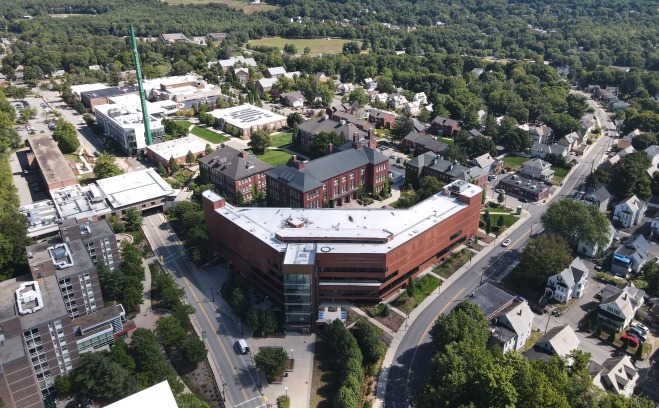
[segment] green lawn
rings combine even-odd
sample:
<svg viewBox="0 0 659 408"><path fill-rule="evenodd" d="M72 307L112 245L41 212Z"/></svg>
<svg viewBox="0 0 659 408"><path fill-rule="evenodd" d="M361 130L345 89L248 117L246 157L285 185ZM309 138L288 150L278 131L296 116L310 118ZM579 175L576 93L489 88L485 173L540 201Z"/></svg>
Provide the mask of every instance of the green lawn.
<svg viewBox="0 0 659 408"><path fill-rule="evenodd" d="M271 145L274 147L279 147L287 145L291 143L292 141L292 133L288 132L284 133L280 133L272 135L271 136Z"/></svg>
<svg viewBox="0 0 659 408"><path fill-rule="evenodd" d="M220 134L207 128L203 128L196 126L192 128L191 133L209 142L214 144L218 144L230 140L230 138Z"/></svg>
<svg viewBox="0 0 659 408"><path fill-rule="evenodd" d="M437 140L440 142L450 145L454 144L454 139L441 137L437 137Z"/></svg>
<svg viewBox="0 0 659 408"><path fill-rule="evenodd" d="M213 3L224 4L233 9L242 10L246 15L250 15L256 12L262 12L276 9L276 6L265 4L251 4L246 0L240 1L242 0L168 0L167 4L171 6L186 4L196 5L201 4L209 4Z"/></svg>
<svg viewBox="0 0 659 408"><path fill-rule="evenodd" d="M263 161L268 163L273 166L277 166L281 164L285 164L292 155L282 150L268 150L262 155L257 155L256 157Z"/></svg>
<svg viewBox="0 0 659 408"><path fill-rule="evenodd" d="M493 226L498 226L499 218L503 218L504 220L504 228L508 228L513 225L513 224L519 220L519 218L515 216L507 214L496 214L490 213L490 218L492 227ZM481 220L485 221L483 220L483 214L481 214Z"/></svg>
<svg viewBox="0 0 659 408"><path fill-rule="evenodd" d="M570 170L570 169L571 168L552 165L551 168L555 173L553 178L552 181L556 183L561 183L562 181Z"/></svg>
<svg viewBox="0 0 659 408"><path fill-rule="evenodd" d="M398 309L408 314L422 302L429 295L437 288L441 285L441 281L432 275L425 275L414 283L414 293L412 297L409 296L409 292L407 290L395 299L391 304Z"/></svg>
<svg viewBox="0 0 659 408"><path fill-rule="evenodd" d="M178 124L182 124L186 126L188 127L186 128L191 128L189 127L193 124L190 121L186 120L176 120L178 121L174 121Z"/></svg>
<svg viewBox="0 0 659 408"><path fill-rule="evenodd" d="M309 47L311 50L311 54L341 53L343 48L343 44L353 41L351 40L319 38L320 39L293 39L278 37L266 37L264 38L250 41L249 44L255 46L279 47L281 50L287 44L294 44L299 52L297 53L302 53L305 47ZM354 41L361 47L362 43L361 41Z"/></svg>
<svg viewBox="0 0 659 408"><path fill-rule="evenodd" d="M521 167L523 163L529 160L529 159L524 157L518 156L506 156L504 158L503 157L504 167L509 168L513 168L511 169L516 170Z"/></svg>

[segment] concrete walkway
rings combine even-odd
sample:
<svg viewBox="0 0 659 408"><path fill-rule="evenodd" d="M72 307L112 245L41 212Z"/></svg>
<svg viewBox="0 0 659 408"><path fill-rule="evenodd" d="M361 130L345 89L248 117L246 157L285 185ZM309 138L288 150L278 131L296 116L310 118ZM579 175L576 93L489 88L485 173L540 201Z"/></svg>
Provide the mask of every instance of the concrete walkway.
<svg viewBox="0 0 659 408"><path fill-rule="evenodd" d="M133 320L138 328L144 328L152 330L155 330L157 321L160 316L156 314L152 313L151 288L152 283L151 274L148 265L156 260L155 256L147 259L143 259L142 263L145 271L145 278L143 282L143 300L138 315Z"/></svg>
<svg viewBox="0 0 659 408"><path fill-rule="evenodd" d="M383 407L389 369L393 364L395 355L400 344L407 331L405 330L400 330L392 334L393 339L384 357L381 373L378 379L376 394L373 407ZM469 270L469 263L462 267L447 279L442 279L442 284L437 291L432 293L409 314L408 325L411 325L418 316L434 301L439 297L442 292L442 288L449 286L461 276ZM487 256L498 244L503 239L518 228L530 215L527 211L522 211L520 221L504 231L504 233L491 243L486 245L483 249L472 258L472 263L476 263L481 259ZM432 266L422 272L422 274L430 273L436 276L432 271Z"/></svg>

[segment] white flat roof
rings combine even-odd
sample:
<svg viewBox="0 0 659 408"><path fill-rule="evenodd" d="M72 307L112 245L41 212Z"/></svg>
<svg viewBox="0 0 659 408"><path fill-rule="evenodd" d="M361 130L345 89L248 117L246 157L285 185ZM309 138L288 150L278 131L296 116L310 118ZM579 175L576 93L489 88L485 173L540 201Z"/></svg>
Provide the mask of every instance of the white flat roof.
<svg viewBox="0 0 659 408"><path fill-rule="evenodd" d="M196 154L205 150L206 143L193 136L188 136L186 137L172 140L145 147L161 158L167 160L171 157L176 158L186 156L189 151Z"/></svg>
<svg viewBox="0 0 659 408"><path fill-rule="evenodd" d="M222 109L217 109L210 112L215 118L224 120L227 123L239 128L248 128L254 126L258 126L280 121L286 120L286 117L249 104L245 104L239 106Z"/></svg>
<svg viewBox="0 0 659 408"><path fill-rule="evenodd" d="M93 84L87 84L75 85L71 86L71 89L72 93L80 95L81 93L86 92L104 89L106 89L110 87L106 85L101 83L95 83Z"/></svg>
<svg viewBox="0 0 659 408"><path fill-rule="evenodd" d="M162 382L152 386L116 402L106 406L106 408L126 408L147 407L170 408L178 408L175 398L167 381L166 380Z"/></svg>
<svg viewBox="0 0 659 408"><path fill-rule="evenodd" d="M277 236L295 241L307 239L311 242L317 242L317 252L352 253L386 253L411 239L469 206L454 197L448 197L439 193L408 209L373 209L369 208L347 209L320 209L237 207L227 204L215 211L220 215L279 251L284 253L290 243L280 241ZM480 187L468 184L461 194L470 197L483 192ZM220 199L217 194L207 191L203 195L213 201ZM363 242L323 242L323 240L339 240L350 239L354 241L363 240ZM305 226L293 229L292 224L299 225L297 220L303 221Z"/></svg>
<svg viewBox="0 0 659 408"><path fill-rule="evenodd" d="M65 219L73 218L78 219L90 218L110 212L110 207L94 183L84 187L77 184L70 186L50 191L50 193L60 218Z"/></svg>
<svg viewBox="0 0 659 408"><path fill-rule="evenodd" d="M158 175L154 169L148 169L135 172L127 173L114 177L103 179L97 181L98 186L105 195L107 200L113 208L119 208L129 206L141 202L163 197L175 193L169 184Z"/></svg>

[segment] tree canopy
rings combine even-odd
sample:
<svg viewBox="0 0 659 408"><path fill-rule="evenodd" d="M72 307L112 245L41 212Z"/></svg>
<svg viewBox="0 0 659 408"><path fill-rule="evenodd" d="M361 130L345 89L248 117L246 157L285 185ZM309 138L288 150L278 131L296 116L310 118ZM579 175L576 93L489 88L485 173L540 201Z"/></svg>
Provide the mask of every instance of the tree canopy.
<svg viewBox="0 0 659 408"><path fill-rule="evenodd" d="M646 153L642 151L629 154L623 157L615 164L611 170L611 181L609 185L613 193L619 198L624 199L634 195L642 199L647 199L652 195L651 188L651 179L646 170L650 167L650 161Z"/></svg>
<svg viewBox="0 0 659 408"><path fill-rule="evenodd" d="M326 155L330 153L329 145L332 144L333 151L336 151L336 149L344 144L345 140L343 136L335 132L321 132L313 138L310 143L309 146L310 157L313 159L321 157Z"/></svg>
<svg viewBox="0 0 659 408"><path fill-rule="evenodd" d="M106 153L100 153L96 159L94 163L93 168L95 174L98 179L102 179L116 176L124 173L116 163L116 157L110 154Z"/></svg>
<svg viewBox="0 0 659 408"><path fill-rule="evenodd" d="M77 131L74 125L62 119L56 120L56 128L53 134L53 139L58 142L58 146L63 153L72 153L76 151L80 145L77 135Z"/></svg>
<svg viewBox="0 0 659 408"><path fill-rule="evenodd" d="M262 129L259 129L251 133L250 141L248 144L252 150L254 154L260 155L264 154L267 149L271 146L271 140L270 136L268 132Z"/></svg>
<svg viewBox="0 0 659 408"><path fill-rule="evenodd" d="M584 202L568 198L551 203L541 217L541 222L545 230L550 234L554 234L563 237L571 247L576 247L581 240L591 245L597 245L601 248L605 246L608 241L610 224L605 214L601 213L596 206L585 204Z"/></svg>
<svg viewBox="0 0 659 408"><path fill-rule="evenodd" d="M572 258L570 250L565 240L560 236L545 234L532 238L528 241L520 257L519 266L515 276L526 281L531 285L541 287L546 284L548 277L556 274L568 266Z"/></svg>

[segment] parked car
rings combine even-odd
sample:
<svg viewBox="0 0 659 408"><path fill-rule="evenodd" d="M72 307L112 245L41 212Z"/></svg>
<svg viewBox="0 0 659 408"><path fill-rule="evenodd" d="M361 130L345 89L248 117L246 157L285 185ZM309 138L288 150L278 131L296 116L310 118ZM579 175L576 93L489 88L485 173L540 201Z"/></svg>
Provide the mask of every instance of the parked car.
<svg viewBox="0 0 659 408"><path fill-rule="evenodd" d="M650 332L649 331L649 328L642 324L643 323L638 322L634 321L636 322L632 322L631 325L632 327L636 327L640 329L646 333Z"/></svg>
<svg viewBox="0 0 659 408"><path fill-rule="evenodd" d="M506 247L510 245L512 241L509 239L507 239L503 241L501 245L502 247Z"/></svg>
<svg viewBox="0 0 659 408"><path fill-rule="evenodd" d="M647 340L647 334L637 327L633 326L628 329L627 334L633 335L635 337L644 342Z"/></svg>
<svg viewBox="0 0 659 408"><path fill-rule="evenodd" d="M620 339L623 341L625 341L626 340L630 346L634 347L638 347L640 343L639 339L633 336L628 334L624 334Z"/></svg>
<svg viewBox="0 0 659 408"><path fill-rule="evenodd" d="M488 180L490 181L496 179L496 176L494 175L488 175Z"/></svg>

